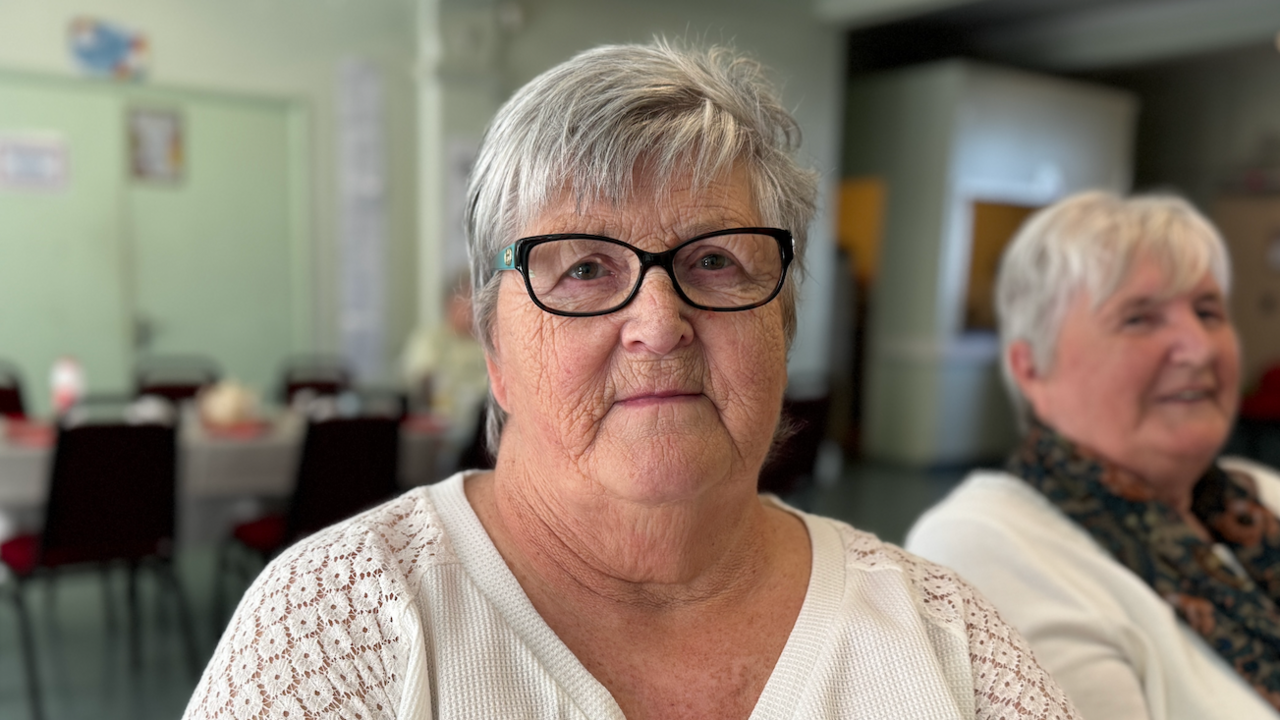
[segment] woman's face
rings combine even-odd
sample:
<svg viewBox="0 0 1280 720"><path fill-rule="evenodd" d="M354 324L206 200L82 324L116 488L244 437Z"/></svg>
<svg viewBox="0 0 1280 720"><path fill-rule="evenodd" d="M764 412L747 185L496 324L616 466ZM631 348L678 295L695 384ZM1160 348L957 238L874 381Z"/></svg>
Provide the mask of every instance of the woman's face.
<svg viewBox="0 0 1280 720"><path fill-rule="evenodd" d="M1167 280L1160 264L1147 256L1137 260L1118 292L1095 309L1087 292L1078 292L1068 306L1058 338L1053 363L1048 372L1020 383L1038 418L1067 437L1153 483L1179 466L1201 471L1221 448L1233 423L1238 399L1239 355L1237 336L1228 315L1227 300L1210 273L1187 291L1169 297Z"/></svg>
<svg viewBox="0 0 1280 720"><path fill-rule="evenodd" d="M742 312L709 312L688 307L676 294L664 269L650 268L634 301L622 309L604 316L574 318L551 315L532 304L518 272L503 273L495 316L490 372L495 398L509 414L501 449L552 471L566 465L610 496L648 503L678 501L723 482L755 482L776 426L786 379L786 350L780 301ZM522 236L569 232L605 235L654 253L711 230L762 225L745 173L739 171L698 191L681 182L661 201L638 184L635 198L627 203L576 206L572 199L552 207L523 228Z"/></svg>

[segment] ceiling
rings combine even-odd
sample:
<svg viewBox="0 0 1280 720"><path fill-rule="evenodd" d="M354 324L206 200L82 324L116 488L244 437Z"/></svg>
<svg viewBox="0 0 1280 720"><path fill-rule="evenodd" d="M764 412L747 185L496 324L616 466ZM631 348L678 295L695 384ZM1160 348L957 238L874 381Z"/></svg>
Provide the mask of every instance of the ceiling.
<svg viewBox="0 0 1280 720"><path fill-rule="evenodd" d="M816 0L815 12L829 22L838 23L850 31L851 69L871 69L959 54L1033 68L1062 72L1078 72L1137 65L1273 42L1280 29L1280 3L1275 0Z"/></svg>

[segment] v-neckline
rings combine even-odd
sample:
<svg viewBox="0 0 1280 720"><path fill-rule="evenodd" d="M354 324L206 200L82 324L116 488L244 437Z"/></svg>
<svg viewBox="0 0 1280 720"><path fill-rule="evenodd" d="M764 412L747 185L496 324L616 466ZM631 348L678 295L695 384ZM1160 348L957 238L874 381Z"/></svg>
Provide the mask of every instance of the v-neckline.
<svg viewBox="0 0 1280 720"><path fill-rule="evenodd" d="M456 555L474 584L587 718L625 718L610 692L587 669L541 617L493 543L464 493L465 472L431 487L431 494ZM812 562L805 598L782 651L750 715L750 720L789 717L796 706L797 692L808 683L825 648L826 629L834 624L846 583L843 542L833 525L790 507L769 496L766 502L803 520L810 539Z"/></svg>

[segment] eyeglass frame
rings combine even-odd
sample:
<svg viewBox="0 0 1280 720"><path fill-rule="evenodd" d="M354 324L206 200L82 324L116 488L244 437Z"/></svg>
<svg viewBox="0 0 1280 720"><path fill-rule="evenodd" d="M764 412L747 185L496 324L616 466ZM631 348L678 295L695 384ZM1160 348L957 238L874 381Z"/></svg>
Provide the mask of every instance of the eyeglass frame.
<svg viewBox="0 0 1280 720"><path fill-rule="evenodd" d="M714 312L739 312L760 307L774 300L780 293L785 283L788 268L795 258L794 237L790 231L778 228L756 227L743 227L718 230L695 236L663 252L651 253L617 239L605 236L580 233L561 233L530 236L518 239L501 249L493 258L492 267L495 271L517 270L523 278L527 293L536 306L548 313L566 317L595 317L619 311L631 303L638 294L649 268L660 267L667 272L673 288L682 301L694 308ZM601 311L577 312L557 310L547 306L536 296L528 272L528 256L532 248L545 243L560 240L588 240L603 241L629 249L639 257L641 265L636 282L627 297L615 306ZM759 302L739 307L719 308L702 305L691 300L685 292L676 276L673 257L683 248L693 243L715 237L736 234L768 235L776 241L781 255L781 268L778 282L769 295Z"/></svg>

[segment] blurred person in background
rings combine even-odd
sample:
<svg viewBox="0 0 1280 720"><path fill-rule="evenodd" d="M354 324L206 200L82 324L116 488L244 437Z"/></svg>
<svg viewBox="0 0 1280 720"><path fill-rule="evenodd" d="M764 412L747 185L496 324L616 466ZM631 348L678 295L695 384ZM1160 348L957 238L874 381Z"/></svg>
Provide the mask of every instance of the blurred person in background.
<svg viewBox="0 0 1280 720"><path fill-rule="evenodd" d="M475 338L470 273L464 269L455 274L449 285L445 301L445 321L411 336L402 357L402 369L405 380L420 407L427 410L444 424L445 442L437 464L448 473L453 472L458 460L483 432L483 407L488 394L488 379L483 347Z"/></svg>
<svg viewBox="0 0 1280 720"><path fill-rule="evenodd" d="M1006 249L997 280L997 309L1004 376L1026 435L1004 471L976 471L942 503L922 516L907 538L907 549L955 569L977 586L1028 639L1037 657L1058 680L1086 719L1276 718L1280 702L1280 525L1280 479L1272 469L1239 460L1217 459L1234 423L1239 394L1240 357L1237 336L1227 309L1231 270L1225 245L1212 225L1181 198L1158 196L1125 198L1090 191L1066 199L1032 216Z"/></svg>
<svg viewBox="0 0 1280 720"><path fill-rule="evenodd" d="M798 127L764 80L760 65L726 50L684 50L659 42L649 46L609 46L586 52L538 76L505 104L486 134L470 186L468 226L477 319L491 380L490 440L498 455L495 471L460 473L306 539L273 562L243 600L188 708L187 717L542 718L1073 718L1074 713L1013 631L956 576L839 522L802 513L756 491L758 476L779 424L788 348L796 328L796 279L816 201L817 176L797 165Z"/></svg>

